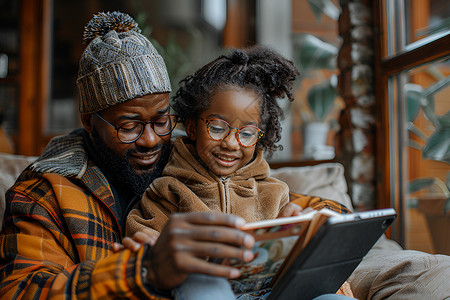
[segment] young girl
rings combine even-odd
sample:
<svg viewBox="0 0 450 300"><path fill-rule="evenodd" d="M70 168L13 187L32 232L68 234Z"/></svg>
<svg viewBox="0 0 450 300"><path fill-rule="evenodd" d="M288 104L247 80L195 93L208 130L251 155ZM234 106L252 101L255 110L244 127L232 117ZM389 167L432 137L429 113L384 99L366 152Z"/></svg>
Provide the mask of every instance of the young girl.
<svg viewBox="0 0 450 300"><path fill-rule="evenodd" d="M280 140L282 110L276 101L286 96L292 102L292 84L299 72L290 61L270 49L260 46L255 46L244 50L234 50L228 55L221 56L182 81L180 88L173 100L173 107L186 127L187 137L178 138L174 144L171 157L163 172L163 176L153 181L140 202L130 213L127 219L126 235L131 236L137 232L152 229L156 237L164 226L170 214L177 212L202 211L219 211L237 215L249 222L299 214L301 207L289 202L288 188L286 184L269 176L269 166L262 155L265 150L270 154L281 147L274 144Z"/></svg>

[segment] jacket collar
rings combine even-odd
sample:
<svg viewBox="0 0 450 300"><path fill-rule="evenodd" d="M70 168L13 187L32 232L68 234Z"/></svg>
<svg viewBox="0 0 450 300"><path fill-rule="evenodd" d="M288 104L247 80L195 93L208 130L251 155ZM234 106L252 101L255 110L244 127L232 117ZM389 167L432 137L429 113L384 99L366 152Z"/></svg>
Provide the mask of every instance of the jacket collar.
<svg viewBox="0 0 450 300"><path fill-rule="evenodd" d="M109 183L99 168L89 160L83 140L85 133L85 129L76 129L67 135L55 137L49 143L40 157L30 166L30 170L39 173L55 173L68 178L73 178L80 179L90 191L99 197L106 205L110 206L114 204L114 200Z"/></svg>
<svg viewBox="0 0 450 300"><path fill-rule="evenodd" d="M83 135L84 129L77 129L66 135L53 138L49 143L42 154L30 167L31 170L38 173L55 173L67 177L73 177L80 179L85 173L88 163L88 158L83 143Z"/></svg>

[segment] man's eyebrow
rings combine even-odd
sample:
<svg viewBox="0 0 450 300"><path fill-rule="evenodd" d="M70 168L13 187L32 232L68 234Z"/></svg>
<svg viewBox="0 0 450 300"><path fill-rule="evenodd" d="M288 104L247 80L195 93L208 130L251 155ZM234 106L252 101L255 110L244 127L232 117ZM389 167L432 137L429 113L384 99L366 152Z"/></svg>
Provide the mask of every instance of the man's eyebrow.
<svg viewBox="0 0 450 300"><path fill-rule="evenodd" d="M126 115L122 115L118 117L118 120L133 120L140 119L142 116L138 114L130 114ZM168 106L164 108L157 111L156 110L156 114L159 115L154 117L157 117L162 114L169 112L170 108L170 106Z"/></svg>
<svg viewBox="0 0 450 300"><path fill-rule="evenodd" d="M136 114L132 115L122 115L118 117L118 120L132 120L139 119L140 115Z"/></svg>
<svg viewBox="0 0 450 300"><path fill-rule="evenodd" d="M169 112L170 106L168 106L165 108L157 111L158 114L163 114Z"/></svg>

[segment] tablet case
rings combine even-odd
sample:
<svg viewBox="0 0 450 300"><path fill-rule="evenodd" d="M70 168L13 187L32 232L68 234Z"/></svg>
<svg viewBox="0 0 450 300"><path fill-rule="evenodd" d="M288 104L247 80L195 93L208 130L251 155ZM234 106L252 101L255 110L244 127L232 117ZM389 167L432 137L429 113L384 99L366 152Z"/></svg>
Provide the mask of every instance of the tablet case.
<svg viewBox="0 0 450 300"><path fill-rule="evenodd" d="M269 300L276 299L312 299L320 295L332 293L336 293L340 287L351 274L371 248L397 217L394 209L381 209L368 212L361 212L352 214L345 218L330 217L298 256L280 280L274 287L268 298Z"/></svg>

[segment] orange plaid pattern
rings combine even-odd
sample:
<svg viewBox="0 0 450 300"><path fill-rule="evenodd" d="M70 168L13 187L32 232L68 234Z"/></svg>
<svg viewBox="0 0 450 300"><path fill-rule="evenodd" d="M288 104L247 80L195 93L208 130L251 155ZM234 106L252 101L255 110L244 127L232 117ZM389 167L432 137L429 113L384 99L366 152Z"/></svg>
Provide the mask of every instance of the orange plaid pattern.
<svg viewBox="0 0 450 300"><path fill-rule="evenodd" d="M310 207L316 210L319 210L323 208L327 208L339 213L344 214L351 213L351 211L343 205L335 201L321 198L316 196L309 196L290 192L289 195L290 201L302 207L303 208Z"/></svg>
<svg viewBox="0 0 450 300"><path fill-rule="evenodd" d="M114 254L111 249L112 243L121 241L122 236L114 211L115 204L107 183L100 171L94 165L89 165L88 170L81 180L67 178L54 174L46 174L41 177L31 172L24 173L14 187L8 191L4 223L0 238L0 295L6 299L24 298L29 299L47 298L52 299L78 298L85 299L114 299L118 298L135 299L163 299L144 286L141 276L141 264L147 249L142 249L136 254L127 250Z"/></svg>

